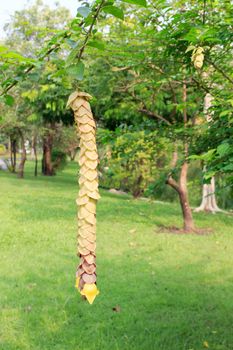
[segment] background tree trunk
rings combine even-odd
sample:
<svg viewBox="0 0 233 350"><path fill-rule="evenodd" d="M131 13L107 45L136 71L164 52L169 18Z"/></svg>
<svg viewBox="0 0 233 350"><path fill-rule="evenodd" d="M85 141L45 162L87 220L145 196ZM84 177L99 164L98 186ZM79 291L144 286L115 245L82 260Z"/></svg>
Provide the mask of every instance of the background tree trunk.
<svg viewBox="0 0 233 350"><path fill-rule="evenodd" d="M215 181L214 177L210 179L212 181L208 184L203 183L202 192L202 201L199 207L198 207L193 211L198 212L202 211L214 213L223 211L217 206L217 202L215 192ZM212 120L212 111L209 110L212 106L212 102L213 98L210 93L205 94L204 103L204 113L206 117L206 121L209 122ZM205 167L203 169L205 172Z"/></svg>
<svg viewBox="0 0 233 350"><path fill-rule="evenodd" d="M52 154L53 138L53 134L51 131L47 131L49 132L44 136L43 141L43 150L42 167L42 171L43 175L47 176L51 176L55 174L54 173L52 162Z"/></svg>
<svg viewBox="0 0 233 350"><path fill-rule="evenodd" d="M202 201L199 207L198 207L193 211L198 212L202 211L214 213L216 212L220 212L222 211L217 205L215 193L215 178L213 177L212 176L210 184L203 184L202 191Z"/></svg>
<svg viewBox="0 0 233 350"><path fill-rule="evenodd" d="M32 143L32 148L34 156L35 163L34 172L34 176L37 176L38 174L38 164L37 149L37 135L34 134L33 136Z"/></svg>
<svg viewBox="0 0 233 350"><path fill-rule="evenodd" d="M21 145L22 151L21 158L18 169L18 173L17 174L18 178L23 178L24 176L24 167L26 160L26 153L25 142L24 137L22 132L20 130Z"/></svg>
<svg viewBox="0 0 233 350"><path fill-rule="evenodd" d="M17 141L14 137L10 137L10 152L11 166L12 172L15 173L16 171L16 161L17 145Z"/></svg>
<svg viewBox="0 0 233 350"><path fill-rule="evenodd" d="M73 161L74 161L77 154L77 149L73 150L71 150L69 156L70 156L70 160Z"/></svg>

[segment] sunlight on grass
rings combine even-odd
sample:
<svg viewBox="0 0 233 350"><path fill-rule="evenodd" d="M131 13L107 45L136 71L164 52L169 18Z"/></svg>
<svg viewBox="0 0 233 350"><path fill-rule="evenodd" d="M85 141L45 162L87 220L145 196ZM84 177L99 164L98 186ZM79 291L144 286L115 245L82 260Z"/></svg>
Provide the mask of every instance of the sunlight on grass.
<svg viewBox="0 0 233 350"><path fill-rule="evenodd" d="M202 350L208 345L211 350L231 350L233 346L232 326L233 320L233 280L232 275L233 253L233 221L231 216L221 214L217 215L195 214L198 227L212 227L215 233L205 236L164 234L157 232L158 226L165 225L181 226L182 222L178 205L151 203L139 200L134 200L127 196L118 196L102 191L102 198L98 206L97 259L98 286L100 293L92 306L81 300L74 287L75 279L76 255L76 209L75 200L77 192L76 165L72 164L55 178L38 177L34 179L29 165L25 180L18 180L15 176L1 172L0 177L1 194L0 200L1 220L0 232L1 246L1 334L1 350L48 350L52 349L61 350L123 349L144 350ZM117 312L112 310L118 305Z"/></svg>

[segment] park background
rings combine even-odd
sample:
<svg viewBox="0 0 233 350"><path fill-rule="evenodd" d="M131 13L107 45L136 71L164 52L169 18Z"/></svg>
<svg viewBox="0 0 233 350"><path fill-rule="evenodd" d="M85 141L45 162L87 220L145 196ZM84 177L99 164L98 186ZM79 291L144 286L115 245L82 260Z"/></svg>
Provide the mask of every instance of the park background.
<svg viewBox="0 0 233 350"><path fill-rule="evenodd" d="M87 350L92 349L199 350L204 349L229 350L233 348L232 326L233 304L232 252L233 214L232 76L232 3L228 1L153 1L137 0L97 2L71 2L69 8L62 4L43 1L29 2L13 11L12 1L4 5L0 51L1 98L0 129L0 199L1 221L0 228L1 250L1 314L0 349L58 349ZM70 94L75 90L84 91L92 96L90 103L97 127L96 139L99 157L98 174L101 198L97 207L97 281L100 294L92 305L87 304L75 290L75 271L78 261L76 254L76 199L79 185L78 181L80 150L80 136L75 125L73 113L66 105Z"/></svg>

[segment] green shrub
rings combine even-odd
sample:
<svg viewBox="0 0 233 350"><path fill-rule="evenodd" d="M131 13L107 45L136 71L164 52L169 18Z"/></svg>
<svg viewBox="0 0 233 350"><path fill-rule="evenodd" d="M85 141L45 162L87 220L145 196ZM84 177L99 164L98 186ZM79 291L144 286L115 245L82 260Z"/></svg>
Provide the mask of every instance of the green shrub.
<svg viewBox="0 0 233 350"><path fill-rule="evenodd" d="M168 160L168 155L166 141L164 138L159 138L156 132L136 131L138 132L127 132L115 138L111 144L104 147L100 153L100 161L101 177L100 183L103 187L120 189L132 193L135 197L143 195L148 187L157 179L159 178L160 169L166 167Z"/></svg>
<svg viewBox="0 0 233 350"><path fill-rule="evenodd" d="M6 152L6 148L4 144L0 144L0 155L4 155Z"/></svg>

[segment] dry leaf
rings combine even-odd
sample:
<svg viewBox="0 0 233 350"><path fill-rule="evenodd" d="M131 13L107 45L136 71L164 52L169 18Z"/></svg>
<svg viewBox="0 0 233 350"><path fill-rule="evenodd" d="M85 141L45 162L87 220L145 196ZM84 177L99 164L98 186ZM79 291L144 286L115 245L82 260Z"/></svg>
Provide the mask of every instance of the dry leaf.
<svg viewBox="0 0 233 350"><path fill-rule="evenodd" d="M78 252L82 255L86 255L90 253L91 252L87 249L81 246L78 247Z"/></svg>
<svg viewBox="0 0 233 350"><path fill-rule="evenodd" d="M92 274L95 273L96 267L94 264L89 264L86 262L85 264L85 261L82 265L83 270L88 274Z"/></svg>
<svg viewBox="0 0 233 350"><path fill-rule="evenodd" d="M83 144L86 149L92 152L97 154L96 152L97 148L95 142L92 140L88 141L84 141Z"/></svg>
<svg viewBox="0 0 233 350"><path fill-rule="evenodd" d="M84 273L82 276L83 281L88 284L92 284L96 282L96 275L94 274L90 274Z"/></svg>
<svg viewBox="0 0 233 350"><path fill-rule="evenodd" d="M89 200L89 197L85 195L85 196L77 198L76 201L77 205L82 205L86 204Z"/></svg>
<svg viewBox="0 0 233 350"><path fill-rule="evenodd" d="M79 130L84 133L88 133L93 130L93 127L87 124L85 125L81 125L79 126Z"/></svg>
<svg viewBox="0 0 233 350"><path fill-rule="evenodd" d="M98 159L98 155L96 151L92 150L93 151L87 151L86 150L85 155L88 159L89 160L97 161L96 160Z"/></svg>
<svg viewBox="0 0 233 350"><path fill-rule="evenodd" d="M81 140L86 141L94 140L93 139L94 135L91 131L90 133L82 133L80 136Z"/></svg>
<svg viewBox="0 0 233 350"><path fill-rule="evenodd" d="M98 188L98 181L96 180L91 181L87 180L85 182L85 188L86 188L90 191L92 192L97 190Z"/></svg>
<svg viewBox="0 0 233 350"><path fill-rule="evenodd" d="M115 312L120 312L121 311L121 307L118 305L117 305L111 309Z"/></svg>
<svg viewBox="0 0 233 350"><path fill-rule="evenodd" d="M85 208L91 213L95 214L96 212L96 200L90 198L88 202L86 203L85 204Z"/></svg>
<svg viewBox="0 0 233 350"><path fill-rule="evenodd" d="M87 173L86 171L84 175L86 179L90 180L88 181L92 181L96 179L97 179L98 175L97 171L96 170L88 169Z"/></svg>
<svg viewBox="0 0 233 350"><path fill-rule="evenodd" d="M98 161L96 160L89 160L85 162L85 164L88 168L94 170L92 169L96 169L98 165Z"/></svg>
<svg viewBox="0 0 233 350"><path fill-rule="evenodd" d="M90 254L85 256L84 255L84 259L89 263L87 264L94 264L96 260L96 257L94 255Z"/></svg>
<svg viewBox="0 0 233 350"><path fill-rule="evenodd" d="M100 196L98 192L99 191L95 191L91 192L87 192L87 194L90 198L98 200L99 198L100 200Z"/></svg>

